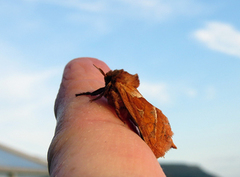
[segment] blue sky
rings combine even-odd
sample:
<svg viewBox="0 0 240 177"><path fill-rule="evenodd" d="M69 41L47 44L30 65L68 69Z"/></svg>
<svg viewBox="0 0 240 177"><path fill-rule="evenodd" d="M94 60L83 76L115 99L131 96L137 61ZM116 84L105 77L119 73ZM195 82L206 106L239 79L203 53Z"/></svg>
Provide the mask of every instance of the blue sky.
<svg viewBox="0 0 240 177"><path fill-rule="evenodd" d="M0 80L1 87L0 98L0 142L28 153L45 158L48 146L53 135L55 123L53 112L54 100L58 90L63 69L66 63L76 57L95 57L104 61L113 69L123 69L133 74L138 73L140 78L140 92L169 118L172 128L175 134L173 138L178 148L167 153L164 159L158 161L163 162L181 162L189 164L199 165L208 171L222 176L235 177L240 175L239 127L240 121L240 99L239 95L240 85L240 31L239 14L240 1L231 0L227 1L219 0L208 1L186 0L94 0L72 0L68 1L60 0L1 0L0 5L0 71L1 75Z"/></svg>

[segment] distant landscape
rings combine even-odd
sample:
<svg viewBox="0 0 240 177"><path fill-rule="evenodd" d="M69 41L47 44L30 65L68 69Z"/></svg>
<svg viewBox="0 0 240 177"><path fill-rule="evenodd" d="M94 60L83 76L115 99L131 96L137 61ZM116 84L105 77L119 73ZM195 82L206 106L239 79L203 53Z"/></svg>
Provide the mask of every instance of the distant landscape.
<svg viewBox="0 0 240 177"><path fill-rule="evenodd" d="M178 163L180 164L161 164L161 166L167 177L216 177L216 175L212 174L210 174L204 171L204 170L197 166L192 165L188 165L182 164Z"/></svg>

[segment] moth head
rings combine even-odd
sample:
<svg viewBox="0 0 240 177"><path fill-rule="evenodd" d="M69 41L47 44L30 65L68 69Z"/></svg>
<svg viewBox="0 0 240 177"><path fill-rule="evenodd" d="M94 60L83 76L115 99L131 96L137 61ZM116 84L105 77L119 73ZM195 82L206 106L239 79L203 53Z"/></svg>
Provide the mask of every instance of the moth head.
<svg viewBox="0 0 240 177"><path fill-rule="evenodd" d="M110 70L109 72L105 73L104 73L102 69L94 65L102 74L104 77L106 87L110 82L113 84L116 82L120 82L125 85L129 85L135 88L137 88L138 87L140 83L139 82L138 74L132 75L122 69L120 70Z"/></svg>
<svg viewBox="0 0 240 177"><path fill-rule="evenodd" d="M119 70L112 70L114 71L110 70L111 71L107 72L104 78L105 79L105 83L107 86L109 82L110 84L110 82L114 84L117 80L118 77L122 75L121 74L123 71L123 69Z"/></svg>
<svg viewBox="0 0 240 177"><path fill-rule="evenodd" d="M101 72L104 77L105 83L105 85L107 85L111 82L114 82L115 81L117 76L122 72L124 71L122 70L113 70L115 71L110 70L110 71L106 73L105 74L101 68L99 68L93 64L94 66L95 67Z"/></svg>
<svg viewBox="0 0 240 177"><path fill-rule="evenodd" d="M105 78L106 86L110 81L113 85L114 84L117 82L122 83L124 85L136 88L140 85L139 84L138 74L133 75L131 74L130 74L122 69L120 70L116 70L110 71L107 73L106 74Z"/></svg>

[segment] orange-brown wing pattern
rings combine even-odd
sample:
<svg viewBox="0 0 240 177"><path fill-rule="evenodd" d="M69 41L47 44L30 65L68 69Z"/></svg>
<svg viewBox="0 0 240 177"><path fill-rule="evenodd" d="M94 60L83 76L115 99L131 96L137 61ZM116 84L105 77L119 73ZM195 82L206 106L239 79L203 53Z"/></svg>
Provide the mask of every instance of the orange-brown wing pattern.
<svg viewBox="0 0 240 177"><path fill-rule="evenodd" d="M156 157L163 157L167 151L171 148L176 148L175 144L173 143L172 138L173 133L170 126L169 122L166 116L157 108L152 105L145 99L141 95L135 87L127 86L119 82L115 85L122 99L125 106L129 112L136 123L145 141L152 150Z"/></svg>

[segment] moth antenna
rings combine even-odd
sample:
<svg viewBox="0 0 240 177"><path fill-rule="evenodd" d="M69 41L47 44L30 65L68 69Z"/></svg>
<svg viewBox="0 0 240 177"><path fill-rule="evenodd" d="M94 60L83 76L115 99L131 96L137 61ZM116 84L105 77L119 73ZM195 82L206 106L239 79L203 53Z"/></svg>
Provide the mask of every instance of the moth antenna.
<svg viewBox="0 0 240 177"><path fill-rule="evenodd" d="M95 65L93 63L94 67L95 67L101 72L104 77L106 76L106 75L101 68L99 68Z"/></svg>

